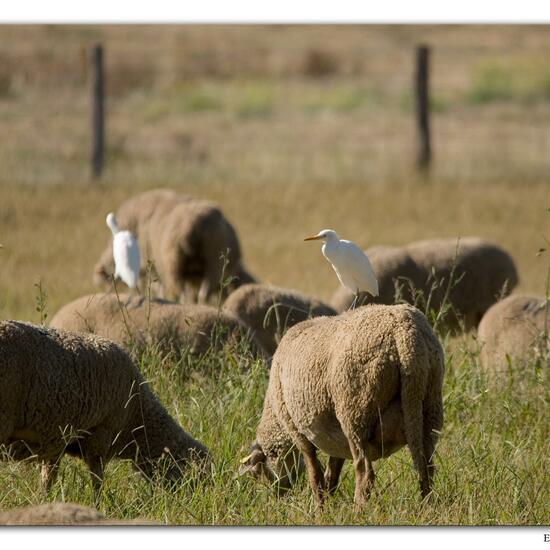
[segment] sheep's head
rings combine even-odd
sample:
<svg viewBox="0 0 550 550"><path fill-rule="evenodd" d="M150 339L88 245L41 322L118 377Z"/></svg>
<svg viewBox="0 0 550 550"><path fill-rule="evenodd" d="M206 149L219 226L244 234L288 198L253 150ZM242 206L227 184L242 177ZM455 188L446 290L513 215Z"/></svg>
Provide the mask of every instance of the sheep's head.
<svg viewBox="0 0 550 550"><path fill-rule="evenodd" d="M211 461L210 453L202 446L199 448L194 448L188 449L183 456L173 452L166 446L160 456L156 458L144 458L134 461L135 468L143 475L150 480L160 481L164 486L169 487L173 485L186 477L197 479L202 476L208 471Z"/></svg>
<svg viewBox="0 0 550 550"><path fill-rule="evenodd" d="M240 475L247 473L251 474L256 480L265 479L274 487L278 497L287 492L297 480L304 468L303 461L297 449L293 448L283 454L272 456L267 456L262 447L257 441L252 445L251 454L241 460L241 466L239 470Z"/></svg>

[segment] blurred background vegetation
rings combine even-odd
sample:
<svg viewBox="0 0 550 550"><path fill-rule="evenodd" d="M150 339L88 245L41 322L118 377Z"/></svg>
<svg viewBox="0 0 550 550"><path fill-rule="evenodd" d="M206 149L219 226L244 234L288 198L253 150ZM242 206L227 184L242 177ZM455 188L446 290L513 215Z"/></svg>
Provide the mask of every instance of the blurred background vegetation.
<svg viewBox="0 0 550 550"><path fill-rule="evenodd" d="M545 25L5 25L0 28L0 241L5 245L0 272L0 312L5 316L34 316L34 284L42 277L52 308L91 290L91 269L109 236L103 217L131 195L153 187L169 187L217 201L237 229L250 270L263 281L297 288L328 299L337 286L331 270L316 249L304 248L301 238L329 226L366 248L374 244L399 244L421 238L479 235L507 247L518 263L521 291L544 293L546 269L536 253L550 233L548 209L550 162L550 31ZM416 170L417 138L413 86L416 47L420 44L430 45L433 162L429 175ZM101 181L93 182L90 175L92 86L90 52L97 43L104 46L106 93L106 163Z"/></svg>
<svg viewBox="0 0 550 550"><path fill-rule="evenodd" d="M0 151L0 183L82 183L88 181L90 146L90 48L97 42L105 47L107 107L107 179L140 182L222 181L227 183L328 182L363 181L376 184L398 178L410 178L416 149L412 89L415 47L422 42L432 46L431 80L434 156L433 176L439 181L528 181L547 177L549 165L547 126L550 115L550 37L547 26L451 25L428 26L408 25L192 25L166 26L17 25L0 27L0 123L4 137Z"/></svg>

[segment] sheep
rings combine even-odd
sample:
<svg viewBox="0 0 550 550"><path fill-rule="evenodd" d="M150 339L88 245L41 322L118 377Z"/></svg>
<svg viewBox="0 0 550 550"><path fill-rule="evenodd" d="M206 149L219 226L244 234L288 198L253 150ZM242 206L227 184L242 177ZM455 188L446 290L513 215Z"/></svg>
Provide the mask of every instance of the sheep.
<svg viewBox="0 0 550 550"><path fill-rule="evenodd" d="M111 458L130 459L137 470L149 479L158 475L167 483L181 479L185 465L195 461L206 466L210 455L205 446L185 432L168 413L158 400L127 353L118 345L102 337L54 329L16 321L1 321L0 326L0 380L0 448L4 449L3 458L9 457L16 460L35 458L42 462L42 482L47 491L55 480L61 459L65 453L84 459L90 471L95 499L99 498L106 464Z"/></svg>
<svg viewBox="0 0 550 550"><path fill-rule="evenodd" d="M139 518L131 520L110 519L106 517L94 508L73 503L53 502L30 506L26 506L0 512L0 525L96 525L159 525L149 520Z"/></svg>
<svg viewBox="0 0 550 550"><path fill-rule="evenodd" d="M480 357L481 365L490 372L507 371L509 360L522 366L539 358L547 357L550 350L548 336L550 328L550 304L546 299L529 296L522 296L512 295L493 305L486 313L479 324L477 337L480 345Z"/></svg>
<svg viewBox="0 0 550 550"><path fill-rule="evenodd" d="M120 228L130 230L139 242L143 268L151 261L154 267L154 273L160 280L163 297L173 300L183 297L188 301L206 302L217 292L223 276L230 281L222 290L224 294L245 283L255 281L254 277L247 271L242 262L239 241L235 230L215 204L164 189L156 189L133 197L121 205L116 215ZM112 243L108 244L94 268L94 282L98 287L111 280L114 269L112 253Z"/></svg>
<svg viewBox="0 0 550 550"><path fill-rule="evenodd" d="M460 328L467 330L477 327L485 311L500 298L510 293L518 282L518 274L513 260L507 252L498 246L475 237L458 239L439 239L416 241L402 247L376 246L367 250L380 285L380 294L378 298L362 295L359 303L371 303L392 304L398 299L429 310L440 311L446 301L450 306L450 311L443 311L442 325L454 333ZM338 289L331 301L331 305L340 312L348 309L353 300L353 295L343 289ZM418 297L425 302L419 302Z"/></svg>
<svg viewBox="0 0 550 550"><path fill-rule="evenodd" d="M240 319L254 330L254 334L266 351L272 356L282 335L290 327L311 317L336 315L336 311L319 300L304 295L293 290L260 284L245 284L230 294L224 303L224 311L234 315Z"/></svg>
<svg viewBox="0 0 550 550"><path fill-rule="evenodd" d="M254 357L268 357L267 353L253 335L248 327L233 315L210 306L197 304L177 304L158 299L151 299L123 294L119 295L98 293L81 297L63 306L53 317L49 325L54 328L98 334L138 352L151 345L164 354L172 352L181 353L184 349L195 355L202 355L212 348L217 349L224 344L235 345L242 341L246 342Z"/></svg>
<svg viewBox="0 0 550 550"><path fill-rule="evenodd" d="M415 307L404 305L370 305L333 317L320 317L300 323L289 329L282 339L274 356L262 414L251 455L242 460L241 472L248 471L256 477L263 475L273 482L278 491L289 489L301 471L300 452L305 463L311 487L318 504L322 505L325 492L331 494L335 490L344 460L353 458L355 473L355 504L360 509L368 498L374 483L373 461L388 456L407 444L411 452L414 465L419 474L422 498L427 497L431 490L434 470L433 455L439 431L443 425L442 384L444 373L444 357L442 347L424 315ZM319 449L331 457L324 478L316 453Z"/></svg>

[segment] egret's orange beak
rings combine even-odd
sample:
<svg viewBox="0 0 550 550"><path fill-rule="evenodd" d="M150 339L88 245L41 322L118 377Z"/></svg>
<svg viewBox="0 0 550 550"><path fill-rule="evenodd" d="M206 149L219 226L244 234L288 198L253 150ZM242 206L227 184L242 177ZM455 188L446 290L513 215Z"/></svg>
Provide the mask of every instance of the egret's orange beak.
<svg viewBox="0 0 550 550"><path fill-rule="evenodd" d="M311 236L313 237L308 237L303 240L305 241L318 240L323 238L320 236Z"/></svg>

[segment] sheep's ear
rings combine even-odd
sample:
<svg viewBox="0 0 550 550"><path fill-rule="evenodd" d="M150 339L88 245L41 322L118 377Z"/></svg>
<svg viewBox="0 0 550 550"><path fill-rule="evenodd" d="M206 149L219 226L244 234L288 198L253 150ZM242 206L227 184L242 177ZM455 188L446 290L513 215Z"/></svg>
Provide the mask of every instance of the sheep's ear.
<svg viewBox="0 0 550 550"><path fill-rule="evenodd" d="M262 450L256 448L251 454L247 456L240 460L241 466L240 464L238 475L241 476L249 472L255 475L259 475L261 470L261 466L265 461L266 457Z"/></svg>

